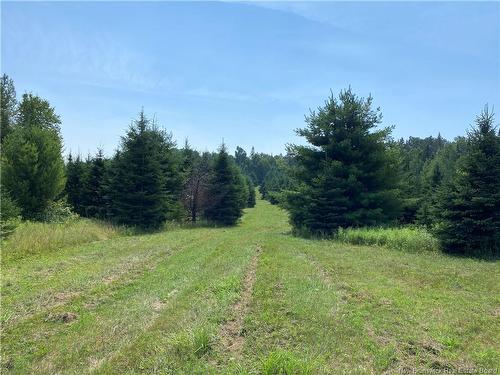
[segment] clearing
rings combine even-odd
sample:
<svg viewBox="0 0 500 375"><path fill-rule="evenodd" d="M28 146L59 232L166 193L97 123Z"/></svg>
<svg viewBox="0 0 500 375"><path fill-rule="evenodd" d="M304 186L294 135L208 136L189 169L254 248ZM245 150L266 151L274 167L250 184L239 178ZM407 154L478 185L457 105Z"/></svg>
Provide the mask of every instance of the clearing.
<svg viewBox="0 0 500 375"><path fill-rule="evenodd" d="M256 208L247 210L240 225L230 228L181 228L149 235L118 237L5 261L2 265L2 373L116 374L121 373L279 373L365 373L392 373L416 368L446 371L465 369L491 369L500 367L500 263L447 256L434 252L413 253L378 247L351 246L330 241L308 240L291 236L285 212L259 199Z"/></svg>

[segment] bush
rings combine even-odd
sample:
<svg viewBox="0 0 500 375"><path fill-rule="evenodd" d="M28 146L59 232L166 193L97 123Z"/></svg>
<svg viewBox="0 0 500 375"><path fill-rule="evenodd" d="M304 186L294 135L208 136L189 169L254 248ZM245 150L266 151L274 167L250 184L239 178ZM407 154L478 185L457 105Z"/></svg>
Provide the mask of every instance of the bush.
<svg viewBox="0 0 500 375"><path fill-rule="evenodd" d="M54 251L62 248L95 241L104 240L117 236L123 233L121 229L106 223L99 222L86 219L79 219L60 223L23 222L6 241L2 245L2 261L21 258L31 255Z"/></svg>
<svg viewBox="0 0 500 375"><path fill-rule="evenodd" d="M339 241L346 243L358 245L371 245L384 246L401 250L413 252L428 251L435 251L439 250L439 242L436 238L423 228L416 228L408 227L406 228L352 228L344 229L340 228L334 238Z"/></svg>
<svg viewBox="0 0 500 375"><path fill-rule="evenodd" d="M78 219L79 216L73 212L71 208L66 201L60 200L49 203L49 206L41 213L35 218L42 222L51 223L64 223L69 221Z"/></svg>

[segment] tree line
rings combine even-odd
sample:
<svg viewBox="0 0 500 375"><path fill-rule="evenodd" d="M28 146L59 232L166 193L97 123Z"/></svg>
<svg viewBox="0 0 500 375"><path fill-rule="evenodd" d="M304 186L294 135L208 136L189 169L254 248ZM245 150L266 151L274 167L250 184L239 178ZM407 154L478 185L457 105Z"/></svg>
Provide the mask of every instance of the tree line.
<svg viewBox="0 0 500 375"><path fill-rule="evenodd" d="M18 104L13 81L5 74L1 80L2 112L2 224L5 230L10 218L20 215L23 219L43 220L51 210L58 209L67 202L79 216L108 220L145 229L156 229L169 220L188 220L195 222L201 219L220 225L234 225L242 215L244 208L255 206L255 188L251 179L244 174L222 144L217 153L201 153L192 149L186 141L184 148L178 149L172 137L146 116L142 110L121 139L119 148L111 158L106 158L101 150L83 160L81 156L69 154L66 163L62 157L63 145L60 130L60 119L47 101L33 94L24 94Z"/></svg>
<svg viewBox="0 0 500 375"><path fill-rule="evenodd" d="M288 210L294 234L327 237L335 235L339 228L408 225L425 226L439 237L446 251L463 254L499 256L500 250L500 138L492 113L485 107L466 136L448 142L440 136L394 140L391 135L392 128L380 128L382 117L380 110L373 108L372 98L359 98L350 88L328 98L324 104L306 116L306 127L295 130L307 143L302 145L288 144L286 155L271 155L237 147L234 155L229 155L223 143L217 153L201 153L191 148L188 143L179 149L171 136L141 112L122 138L118 150L108 159L100 149L92 156L71 155L63 161L59 117L47 101L32 94L24 94L18 104L12 80L4 74L1 79L2 207L2 228L8 232L7 218L18 215L31 220L43 220L51 210L59 209L67 204L81 216L106 220L147 229L159 227L168 220L197 222L201 220L227 226L237 223L245 207L254 207L256 186L263 198Z"/></svg>
<svg viewBox="0 0 500 375"><path fill-rule="evenodd" d="M486 107L477 117L467 135L450 142L440 136L394 140L391 136L392 128L378 128L382 118L380 109L373 109L371 97L365 98L357 97L350 88L340 92L338 97L330 96L323 105L306 117L306 127L297 130L298 135L305 138L307 145L288 145L287 155L275 164L279 171L271 169L261 186L270 201L281 205L289 211L294 233L310 236L333 236L339 228L381 226L413 225L424 226L440 239L444 250L451 253L500 257L500 134L494 122L494 114Z"/></svg>

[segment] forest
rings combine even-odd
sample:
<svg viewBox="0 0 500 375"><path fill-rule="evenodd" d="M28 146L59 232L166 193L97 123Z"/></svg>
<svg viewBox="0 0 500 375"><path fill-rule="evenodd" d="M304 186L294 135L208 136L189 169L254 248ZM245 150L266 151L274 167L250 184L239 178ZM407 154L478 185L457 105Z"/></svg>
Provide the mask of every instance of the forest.
<svg viewBox="0 0 500 375"><path fill-rule="evenodd" d="M293 234L306 237L335 238L349 230L375 228L381 233L399 228L436 237L441 251L469 256L498 257L500 253L500 136L492 112L487 106L473 119L464 119L464 123L474 121L467 134L448 141L439 134L425 138L393 139L391 127L381 128L382 112L372 106L372 98L359 97L349 88L327 98L324 104L306 115L306 126L295 131L307 143L299 145L289 144L285 155L271 155L238 147L232 156L223 143L215 152L200 152L192 148L187 140L179 147L171 134L141 111L122 137L117 152L109 158L99 149L92 155L69 154L65 158L60 118L48 101L32 93L26 93L17 98L13 80L4 74L1 79L1 140L2 144L1 217L2 237L7 237L21 221L58 222L76 216L106 221L143 231L159 230L169 222L229 226L237 224L246 208L256 205L256 187L264 199L288 211Z"/></svg>

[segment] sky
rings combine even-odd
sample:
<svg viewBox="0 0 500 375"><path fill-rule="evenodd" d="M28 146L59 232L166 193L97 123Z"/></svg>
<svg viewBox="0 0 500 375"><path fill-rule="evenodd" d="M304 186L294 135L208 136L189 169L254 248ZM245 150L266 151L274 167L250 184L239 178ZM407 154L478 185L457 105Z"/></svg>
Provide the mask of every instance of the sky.
<svg viewBox="0 0 500 375"><path fill-rule="evenodd" d="M65 152L94 153L99 146L110 156L117 147L121 137L142 108L182 145L187 136L191 145L200 151L215 150L223 140L232 151L238 145L249 151L253 145L257 151L276 154L285 152L287 143L301 143L293 130L304 126L304 115L321 105L328 96L350 86L356 94L365 97L371 94L383 115L383 126L394 126L393 137L441 135L448 139L465 134L486 103L500 111L500 2L494 2L349 2L1 2L1 71L13 78L18 96L30 91L48 100L61 118Z"/></svg>

